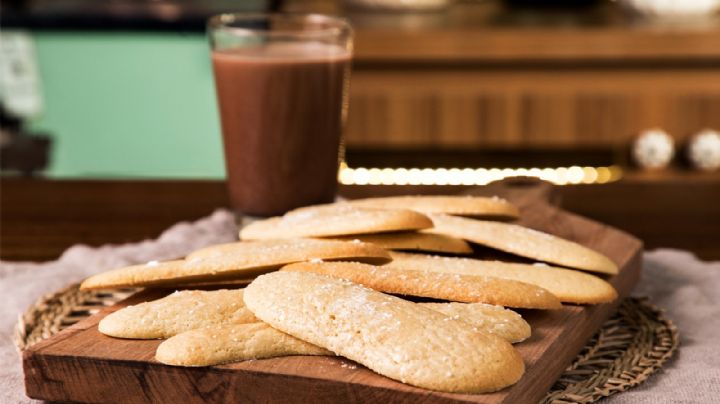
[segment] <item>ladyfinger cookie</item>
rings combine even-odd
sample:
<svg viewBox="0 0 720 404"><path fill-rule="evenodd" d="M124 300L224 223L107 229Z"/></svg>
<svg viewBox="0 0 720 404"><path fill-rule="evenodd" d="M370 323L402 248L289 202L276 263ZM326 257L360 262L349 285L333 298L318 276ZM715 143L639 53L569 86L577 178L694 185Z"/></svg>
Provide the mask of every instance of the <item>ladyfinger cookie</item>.
<svg viewBox="0 0 720 404"><path fill-rule="evenodd" d="M362 234L416 230L432 227L432 222L428 217L420 213L405 209L395 209L391 210L379 209L358 208L344 205L327 205L295 212L290 212L283 216L271 218L254 222L243 228L240 232L240 239L245 240L272 239L306 237L327 237Z"/></svg>
<svg viewBox="0 0 720 404"><path fill-rule="evenodd" d="M380 267L354 262L307 262L293 264L283 267L280 271L293 272L310 272L348 280L381 292L470 303L484 303L516 308L557 309L561 307L561 303L552 293L538 286L516 281L486 276L464 275L434 272L427 272Z"/></svg>
<svg viewBox="0 0 720 404"><path fill-rule="evenodd" d="M581 304L595 304L611 302L617 298L617 292L608 282L596 276L583 272L569 269L553 267L543 264L525 264L480 260L456 257L449 257L392 252L393 261L382 266L388 268L437 272L466 275L480 275L520 281L541 287L551 292L562 302Z"/></svg>
<svg viewBox="0 0 720 404"><path fill-rule="evenodd" d="M157 349L155 358L161 363L178 366L208 366L254 359L260 359L294 355L334 355L332 352L291 336L275 329L263 322L257 322L246 324L233 324L210 328L192 330L181 333L168 339L160 344Z"/></svg>
<svg viewBox="0 0 720 404"><path fill-rule="evenodd" d="M473 330L471 326L419 305L342 280L316 274L284 271L261 275L247 287L244 297L246 305L256 316L275 328L302 340L324 348L364 365L380 374L407 384L434 390L463 393L479 393L499 390L516 382L524 372L523 360L511 344L499 337Z"/></svg>
<svg viewBox="0 0 720 404"><path fill-rule="evenodd" d="M463 303L452 302L448 303L418 303L423 306L439 312L447 316L464 322L470 325L476 330L496 335L512 343L517 343L523 341L531 336L531 327L517 312L499 306L481 303Z"/></svg>
<svg viewBox="0 0 720 404"><path fill-rule="evenodd" d="M143 264L117 269L90 277L81 284L81 289L98 289L131 286L178 286L188 284L205 284L251 278L259 274L269 272L289 263L315 259L329 260L342 259L352 259L364 262L377 263L388 262L390 258L386 250L372 244L359 242L347 242L335 240L300 239L268 240L253 242L239 242L208 247L190 254L186 259L161 262L153 261Z"/></svg>
<svg viewBox="0 0 720 404"><path fill-rule="evenodd" d="M227 325L249 323L260 321L245 307L242 298L244 289L206 291L194 290L178 291L163 298L123 308L110 314L99 322L99 332L117 338L150 339L168 338L187 331L198 329L216 329ZM423 304L427 307L465 322L480 330L498 335L512 342L517 342L527 337L524 332L530 328L518 314L498 306L482 304L434 303Z"/></svg>
<svg viewBox="0 0 720 404"><path fill-rule="evenodd" d="M507 200L497 197L416 195L412 196L378 197L350 200L336 203L336 205L345 204L360 207L387 209L408 209L424 213L441 213L464 216L471 216L490 217L510 219L519 217L519 210ZM313 209L308 207L295 210Z"/></svg>
<svg viewBox="0 0 720 404"><path fill-rule="evenodd" d="M434 233L420 232L395 232L391 233L385 233L335 237L333 239L349 241L356 240L371 243L386 249L403 250L415 250L459 254L469 254L473 251L470 245L464 240L457 238Z"/></svg>
<svg viewBox="0 0 720 404"><path fill-rule="evenodd" d="M243 300L243 289L206 291L194 290L178 291L160 299L126 307L108 315L100 321L98 327L100 332L106 335L118 338L145 339L167 338L186 331L209 327L215 327L229 324L248 323L260 321L245 307Z"/></svg>
<svg viewBox="0 0 720 404"><path fill-rule="evenodd" d="M541 261L584 270L609 274L618 274L618 266L605 256L593 250L568 240L549 234L514 224L490 221L484 221L445 215L431 215L434 225L432 232L465 239L472 242L516 255Z"/></svg>
<svg viewBox="0 0 720 404"><path fill-rule="evenodd" d="M262 322L222 325L183 332L171 337L159 345L156 352L156 360L165 364L177 366L209 366L240 361L296 355L320 355L335 356L332 352L296 338L277 330ZM422 303L421 305L455 319L459 319L473 326L474 331L480 330L497 335L511 342L520 342L530 336L530 327L518 314L502 307L482 304L446 303Z"/></svg>

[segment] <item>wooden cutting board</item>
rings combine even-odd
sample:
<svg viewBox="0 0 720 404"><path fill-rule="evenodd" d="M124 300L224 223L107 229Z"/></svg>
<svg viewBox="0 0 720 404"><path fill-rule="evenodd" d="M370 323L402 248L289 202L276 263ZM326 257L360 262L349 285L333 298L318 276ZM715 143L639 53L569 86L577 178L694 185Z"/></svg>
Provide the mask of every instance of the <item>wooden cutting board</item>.
<svg viewBox="0 0 720 404"><path fill-rule="evenodd" d="M107 337L97 332L97 324L105 315L127 305L162 297L169 290L146 290L69 328L23 352L26 392L29 397L54 401L152 403L259 402L305 403L330 402L402 402L406 403L445 402L523 403L539 401L588 340L615 311L619 302L594 306L565 305L562 310L550 311L525 310L520 313L532 326L532 337L516 346L526 363L526 373L518 383L499 392L480 395L439 393L409 386L381 376L351 361L341 358L300 356L260 360L203 368L182 368L163 365L152 359L160 341L124 340ZM625 298L639 279L641 264L642 242L623 232L564 211L547 203L534 192L512 192L509 196L520 207L522 214L521 224L575 241L607 255L618 264L621 273L608 279Z"/></svg>

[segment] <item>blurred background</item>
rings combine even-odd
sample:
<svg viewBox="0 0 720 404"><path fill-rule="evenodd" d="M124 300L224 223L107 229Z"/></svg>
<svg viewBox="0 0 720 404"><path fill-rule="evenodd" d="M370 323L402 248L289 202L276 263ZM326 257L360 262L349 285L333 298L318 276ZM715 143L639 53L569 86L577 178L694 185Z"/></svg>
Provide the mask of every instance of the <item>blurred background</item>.
<svg viewBox="0 0 720 404"><path fill-rule="evenodd" d="M571 209L610 223L621 221L641 236L655 225L653 244L662 245L662 229L673 228L667 209L681 209L699 223L719 221L720 120L720 0L545 0L460 0L229 1L155 0L3 0L0 18L0 98L2 113L1 161L3 176L37 176L61 179L224 179L223 153L205 27L207 16L226 11L284 11L338 14L348 17L356 30L349 122L346 131L346 161L339 178L345 185L481 185L507 177L534 176L562 186ZM636 190L656 184L668 184L661 193L605 200L583 190L613 186ZM718 237L717 226L696 230L683 246L714 257ZM630 213L646 210L650 200L657 208L656 219L634 224Z"/></svg>
<svg viewBox="0 0 720 404"><path fill-rule="evenodd" d="M349 17L357 31L350 117L346 131L349 167L421 167L476 168L595 166L628 165L632 141L642 130L660 128L670 134L679 150L690 136L706 128L720 129L720 19L713 14L713 1L639 1L616 2L597 0L495 1L401 0L286 1L16 0L2 3L2 111L6 130L24 132L28 137L4 135L3 145L21 141L28 158L12 158L18 167L4 166L54 177L131 177L220 178L224 177L220 132L204 27L207 16L229 10L278 10L343 14Z"/></svg>

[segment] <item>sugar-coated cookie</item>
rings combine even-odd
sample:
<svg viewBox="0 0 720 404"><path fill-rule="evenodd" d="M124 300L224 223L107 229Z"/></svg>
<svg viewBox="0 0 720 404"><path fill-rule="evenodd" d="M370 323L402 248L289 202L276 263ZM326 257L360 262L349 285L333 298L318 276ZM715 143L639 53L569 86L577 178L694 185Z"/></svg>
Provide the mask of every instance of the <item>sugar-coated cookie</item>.
<svg viewBox="0 0 720 404"><path fill-rule="evenodd" d="M348 241L357 240L374 244L386 249L403 250L415 250L446 253L453 254L469 254L473 252L472 247L464 240L457 238L433 233L412 231L414 232L399 232L333 237L335 239Z"/></svg>
<svg viewBox="0 0 720 404"><path fill-rule="evenodd" d="M159 345L156 352L156 360L165 364L180 366L208 366L254 359L260 359L294 355L334 355L332 352L298 339L275 329L262 322L226 325L213 328L199 329L185 332L170 338Z"/></svg>
<svg viewBox="0 0 720 404"><path fill-rule="evenodd" d="M589 271L610 274L618 274L618 266L605 256L591 249L571 241L546 233L524 227L519 225L492 221L484 221L445 215L431 215L434 225L432 232L460 238L479 244L516 255L550 263Z"/></svg>
<svg viewBox="0 0 720 404"><path fill-rule="evenodd" d="M391 253L394 260L382 267L404 270L413 270L437 272L466 275L478 275L489 276L519 281L539 286L551 292L563 302L582 304L595 304L611 302L617 298L617 292L608 282L594 275L580 271L549 266L545 264L524 264L472 259L467 258L436 256L421 254Z"/></svg>
<svg viewBox="0 0 720 404"><path fill-rule="evenodd" d="M99 323L98 327L100 332L106 335L118 338L143 339L167 338L183 332L200 328L215 327L228 324L247 323L260 321L245 307L243 300L243 289L206 291L194 290L178 291L160 299L123 308L103 318Z"/></svg>
<svg viewBox="0 0 720 404"><path fill-rule="evenodd" d="M320 262L314 263L306 262L293 264L283 267L281 271L310 272L348 280L381 292L469 303L484 303L516 308L557 309L561 307L560 301L550 292L540 287L517 281L485 276L466 275L387 268L352 262Z"/></svg>
<svg viewBox="0 0 720 404"><path fill-rule="evenodd" d="M327 237L400 231L418 230L432 227L432 221L426 216L420 213L405 209L395 209L391 210L362 208L345 205L323 205L316 207L310 207L297 211L292 211L281 217L276 217L254 222L244 227L240 232L240 239L245 240L270 239L308 237Z"/></svg>
<svg viewBox="0 0 720 404"><path fill-rule="evenodd" d="M244 297L247 307L258 317L273 327L300 339L329 350L364 365L380 374L411 385L434 390L463 393L479 393L499 390L516 382L524 373L524 365L521 357L511 344L497 336L475 331L471 326L414 303L369 289L351 282L311 273L285 271L261 275L247 287Z"/></svg>
<svg viewBox="0 0 720 404"><path fill-rule="evenodd" d="M179 286L189 284L207 284L251 278L259 274L269 272L289 263L317 259L325 260L348 259L372 263L383 263L391 260L386 250L369 243L311 239L289 239L287 240L268 240L253 242L239 242L207 247L189 254L186 259L160 262L155 261L114 270L89 277L81 285L81 289L99 289L132 286Z"/></svg>

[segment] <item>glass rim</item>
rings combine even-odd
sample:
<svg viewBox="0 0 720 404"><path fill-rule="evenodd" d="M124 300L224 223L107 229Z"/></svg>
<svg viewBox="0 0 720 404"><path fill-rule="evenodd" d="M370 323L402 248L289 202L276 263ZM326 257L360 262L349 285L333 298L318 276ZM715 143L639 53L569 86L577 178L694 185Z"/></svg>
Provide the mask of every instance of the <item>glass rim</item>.
<svg viewBox="0 0 720 404"><path fill-rule="evenodd" d="M316 13L291 13L232 12L218 14L209 18L207 22L207 29L208 33L219 30L241 35L257 35L269 37L306 37L339 36L344 33L352 34L352 29L348 20L342 17ZM323 23L331 23L330 26L314 29L307 29L303 27L299 29L283 29L279 30L238 27L234 27L229 24L245 21L251 21L255 19L276 19L274 18L290 20L303 20L318 24Z"/></svg>

